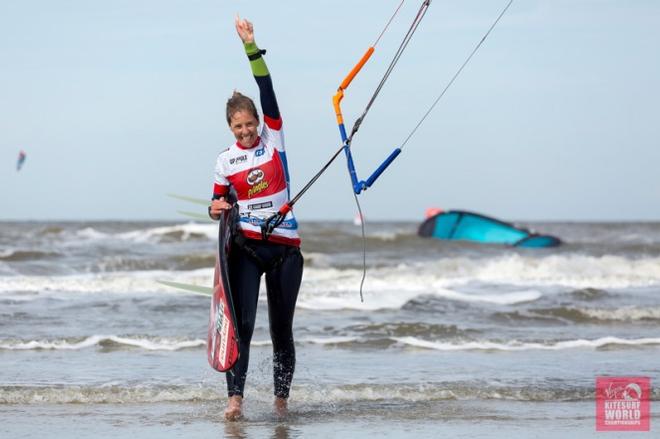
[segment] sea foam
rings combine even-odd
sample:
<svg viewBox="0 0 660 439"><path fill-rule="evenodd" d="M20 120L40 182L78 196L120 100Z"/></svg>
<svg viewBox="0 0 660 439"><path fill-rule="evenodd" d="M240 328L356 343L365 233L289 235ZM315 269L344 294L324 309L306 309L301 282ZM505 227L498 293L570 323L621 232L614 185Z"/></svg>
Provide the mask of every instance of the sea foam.
<svg viewBox="0 0 660 439"><path fill-rule="evenodd" d="M624 339L616 337L604 337L593 340L580 339L550 342L546 343L534 342L525 342L514 340L505 343L488 341L471 341L452 343L429 341L413 337L392 338L402 344L414 347L444 351L464 351L475 350L508 351L551 350L559 350L583 348L594 349L600 348L606 346L633 346L656 345L660 345L660 338L652 338Z"/></svg>

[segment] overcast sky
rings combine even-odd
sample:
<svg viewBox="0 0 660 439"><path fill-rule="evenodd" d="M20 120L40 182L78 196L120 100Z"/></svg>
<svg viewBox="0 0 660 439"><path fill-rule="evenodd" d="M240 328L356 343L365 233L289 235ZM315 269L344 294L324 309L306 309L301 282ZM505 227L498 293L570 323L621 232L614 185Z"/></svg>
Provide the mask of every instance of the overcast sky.
<svg viewBox="0 0 660 439"><path fill-rule="evenodd" d="M284 119L293 194L297 192L341 145L330 99L341 80L379 33L400 0L233 1L221 0L4 0L0 6L0 219L178 219L177 211L197 208L165 196L172 192L200 198L210 198L215 158L234 140L224 120L224 104L235 88L255 98L258 92L232 22L237 11L254 22L257 42L264 49ZM426 207L461 208L512 220L660 220L660 2L648 0L517 0L448 93L392 166L361 199L367 219L422 219ZM506 4L506 0L434 0L418 31L353 143L359 177L366 176L405 138ZM356 211L343 156L295 206L298 219L352 219ZM349 126L361 112L422 1L408 0L367 66L347 91L343 106ZM23 170L16 172L16 159L21 148L28 154Z"/></svg>

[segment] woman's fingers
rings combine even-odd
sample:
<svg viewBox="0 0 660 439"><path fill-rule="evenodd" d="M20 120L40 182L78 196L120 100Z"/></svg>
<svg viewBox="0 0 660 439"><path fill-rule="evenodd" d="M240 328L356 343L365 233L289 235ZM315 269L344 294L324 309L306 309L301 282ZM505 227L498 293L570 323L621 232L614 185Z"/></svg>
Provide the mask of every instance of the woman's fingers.
<svg viewBox="0 0 660 439"><path fill-rule="evenodd" d="M236 28L241 36L249 37L253 32L253 24L246 19L241 19L239 15L237 14L235 21Z"/></svg>
<svg viewBox="0 0 660 439"><path fill-rule="evenodd" d="M219 214L224 210L231 209L232 205L223 200L213 200L211 204L211 213L214 214Z"/></svg>

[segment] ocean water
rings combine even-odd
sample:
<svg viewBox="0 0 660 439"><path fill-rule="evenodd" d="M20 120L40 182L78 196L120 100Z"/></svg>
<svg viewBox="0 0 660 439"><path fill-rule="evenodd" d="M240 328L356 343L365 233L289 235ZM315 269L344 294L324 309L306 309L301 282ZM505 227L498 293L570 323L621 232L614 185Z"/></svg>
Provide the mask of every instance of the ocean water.
<svg viewBox="0 0 660 439"><path fill-rule="evenodd" d="M211 286L217 225L210 223L174 222L0 222L0 438L52 437L271 437L595 437L595 379L599 376L649 376L653 387L660 381L660 223L534 223L527 226L561 237L566 244L554 249L520 249L417 238L416 223L367 223L367 271L363 303L359 296L363 254L360 228L348 223L305 222L301 229L305 270L294 323L298 359L288 418L279 421L272 416L271 350L265 302L260 301L246 389L245 420L226 424L221 417L226 399L224 377L207 366L205 345L210 299L163 286L158 279ZM652 388L651 434L657 432L659 389Z"/></svg>

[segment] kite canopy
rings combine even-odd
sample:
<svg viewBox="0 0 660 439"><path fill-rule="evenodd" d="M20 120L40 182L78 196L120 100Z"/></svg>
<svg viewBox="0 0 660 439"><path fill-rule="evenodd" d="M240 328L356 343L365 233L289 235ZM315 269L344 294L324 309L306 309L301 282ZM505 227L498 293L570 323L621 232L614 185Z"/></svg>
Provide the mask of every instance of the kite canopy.
<svg viewBox="0 0 660 439"><path fill-rule="evenodd" d="M435 207L430 207L432 208L427 208L425 211L425 218L429 218L443 212L443 209Z"/></svg>
<svg viewBox="0 0 660 439"><path fill-rule="evenodd" d="M26 158L26 154L25 152L21 150L19 153L17 161L17 171L20 171L24 163Z"/></svg>
<svg viewBox="0 0 660 439"><path fill-rule="evenodd" d="M484 243L502 244L530 248L553 247L560 245L561 239L548 235L541 235L521 227L479 214L465 211L449 211L439 213L426 219L420 226L418 230L418 236L447 240L463 240Z"/></svg>

